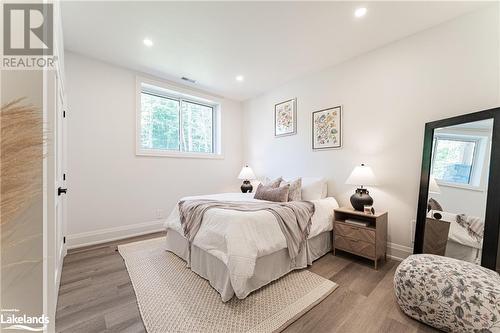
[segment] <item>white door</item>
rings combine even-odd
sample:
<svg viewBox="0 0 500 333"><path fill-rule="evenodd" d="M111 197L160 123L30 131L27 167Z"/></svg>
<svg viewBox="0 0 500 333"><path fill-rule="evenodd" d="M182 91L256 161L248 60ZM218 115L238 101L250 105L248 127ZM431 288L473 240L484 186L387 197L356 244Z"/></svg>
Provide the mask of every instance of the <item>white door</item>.
<svg viewBox="0 0 500 333"><path fill-rule="evenodd" d="M49 317L50 322L47 332L54 332L55 317L60 279L63 261L66 252L64 239L66 210L65 204L66 190L66 134L64 100L63 90L56 71L45 71L45 112L46 126L45 130L47 139L46 160L44 166L45 178L44 176L46 205L46 219L44 225L44 257L45 261L44 280L44 311Z"/></svg>
<svg viewBox="0 0 500 333"><path fill-rule="evenodd" d="M63 260L65 255L65 242L64 238L65 232L66 202L66 195L67 191L66 180L66 128L65 124L66 120L66 111L64 107L64 99L63 92L60 86L60 80L56 77L56 92L57 96L56 105L56 120L55 143L56 149L55 153L56 167L56 177L55 181L57 190L57 194L55 202L56 215L55 224L55 244L57 245L56 252L56 278L55 282L58 289Z"/></svg>
<svg viewBox="0 0 500 333"><path fill-rule="evenodd" d="M44 312L49 318L49 324L45 332L55 332L55 319L59 286L64 255L66 251L64 242L66 215L66 195L64 191L66 187L66 130L64 114L65 106L65 99L63 81L60 75L64 68L63 62L56 61L54 68L44 68L44 96L43 100L44 132L46 139L44 165L44 228L43 232L44 250ZM54 13L53 35L54 39L54 54L60 59L64 59L61 18L59 5L57 1L53 3Z"/></svg>

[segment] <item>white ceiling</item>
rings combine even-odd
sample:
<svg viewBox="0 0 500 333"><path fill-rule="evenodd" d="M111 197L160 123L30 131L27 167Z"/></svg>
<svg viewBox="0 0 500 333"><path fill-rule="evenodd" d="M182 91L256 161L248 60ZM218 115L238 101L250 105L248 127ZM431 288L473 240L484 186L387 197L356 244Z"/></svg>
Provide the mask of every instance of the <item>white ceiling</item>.
<svg viewBox="0 0 500 333"><path fill-rule="evenodd" d="M244 100L255 96L297 77L320 70L476 9L486 3L472 2L218 2L62 2L64 38L66 49L129 68L179 82L183 76L197 80L196 87L237 100ZM360 6L368 7L368 12L364 18L354 18L353 11ZM154 46L150 48L145 47L142 41L146 37L152 38ZM242 83L235 80L235 75L244 75L245 79Z"/></svg>

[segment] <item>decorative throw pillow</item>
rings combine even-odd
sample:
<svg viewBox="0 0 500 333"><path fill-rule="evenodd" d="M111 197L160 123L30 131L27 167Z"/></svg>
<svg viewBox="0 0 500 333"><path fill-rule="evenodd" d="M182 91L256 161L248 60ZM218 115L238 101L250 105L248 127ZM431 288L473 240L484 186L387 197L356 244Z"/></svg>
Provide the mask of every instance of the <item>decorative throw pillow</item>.
<svg viewBox="0 0 500 333"><path fill-rule="evenodd" d="M428 210L443 211L443 209L442 207L435 199L431 198L428 201Z"/></svg>
<svg viewBox="0 0 500 333"><path fill-rule="evenodd" d="M287 202L289 193L290 185L286 185L278 188L273 188L259 184L256 191L254 198L256 199L277 202Z"/></svg>
<svg viewBox="0 0 500 333"><path fill-rule="evenodd" d="M268 182L263 186L266 186L272 188L278 188L283 180L283 178L281 177L279 177L274 180Z"/></svg>
<svg viewBox="0 0 500 333"><path fill-rule="evenodd" d="M281 183L283 184L280 186L290 185L288 197L288 201L301 201L302 199L302 194L301 196L302 188L302 178L299 178L291 182Z"/></svg>

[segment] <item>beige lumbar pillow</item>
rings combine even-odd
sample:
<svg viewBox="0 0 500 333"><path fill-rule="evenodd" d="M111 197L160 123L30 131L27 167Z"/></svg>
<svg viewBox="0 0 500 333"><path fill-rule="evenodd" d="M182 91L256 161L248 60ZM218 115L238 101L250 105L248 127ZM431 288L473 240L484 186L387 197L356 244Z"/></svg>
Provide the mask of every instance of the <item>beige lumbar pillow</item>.
<svg viewBox="0 0 500 333"><path fill-rule="evenodd" d="M290 185L286 185L278 188L273 188L269 186L265 186L261 184L259 184L256 191L254 198L256 199L277 202L287 202L289 193Z"/></svg>
<svg viewBox="0 0 500 333"><path fill-rule="evenodd" d="M302 194L301 196L302 188L302 178L299 178L295 180L290 182L282 183L283 184L280 186L290 185L288 197L288 201L301 201L302 199Z"/></svg>

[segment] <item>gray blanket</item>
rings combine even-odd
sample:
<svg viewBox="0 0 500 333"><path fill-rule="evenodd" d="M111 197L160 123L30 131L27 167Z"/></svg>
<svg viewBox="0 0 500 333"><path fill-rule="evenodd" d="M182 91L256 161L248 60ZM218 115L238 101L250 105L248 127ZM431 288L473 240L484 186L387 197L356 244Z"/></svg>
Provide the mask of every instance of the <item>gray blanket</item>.
<svg viewBox="0 0 500 333"><path fill-rule="evenodd" d="M307 201L295 201L279 203L255 202L239 202L208 200L188 200L179 202L179 214L185 237L188 239L190 245L200 228L205 213L210 209L224 209L248 212L255 211L267 211L272 213L275 217L285 237L290 257L293 261L298 254L303 248L309 234L311 225L311 218L315 210L314 204Z"/></svg>

